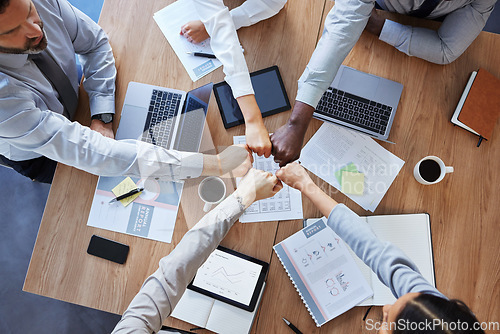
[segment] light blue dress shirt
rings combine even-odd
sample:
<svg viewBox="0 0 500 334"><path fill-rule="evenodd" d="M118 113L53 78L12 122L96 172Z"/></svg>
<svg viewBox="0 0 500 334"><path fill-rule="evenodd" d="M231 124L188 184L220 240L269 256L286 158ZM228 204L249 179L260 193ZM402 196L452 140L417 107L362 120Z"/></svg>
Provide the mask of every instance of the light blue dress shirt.
<svg viewBox="0 0 500 334"><path fill-rule="evenodd" d="M437 31L417 27L405 26L398 23L386 20L381 33L380 39L408 55L418 57L437 64L448 64L460 56L481 32L497 0L455 0L451 1L442 1L428 17L435 18L448 14ZM375 3L375 0L337 0L326 18L324 31L306 68L299 80L296 100L307 104L316 107L323 94L332 82L341 64L359 38L367 23ZM405 14L419 7L425 0L384 0L385 7L390 11Z"/></svg>
<svg viewBox="0 0 500 334"><path fill-rule="evenodd" d="M11 160L20 161L45 156L53 160L102 176L131 175L145 177L153 175L166 179L176 179L199 176L203 168L203 158L201 154L187 153L167 150L144 143L131 140L125 141L118 141L108 138L76 122L71 122L63 116L63 105L59 102L57 93L35 64L24 54L0 54L0 154ZM100 27L84 14L64 0L32 1L43 23L48 42L47 50L67 75L75 91L78 92L78 81L75 60L75 52L79 55L85 76L84 87L89 95L91 114L114 113L115 107L114 95L116 70L112 51L105 33Z"/></svg>
<svg viewBox="0 0 500 334"><path fill-rule="evenodd" d="M416 292L430 294L447 299L420 274L416 266L401 250L391 243L378 239L366 222L344 205L338 203L331 212L328 219L327 225L332 228L365 264L369 266L378 277L382 283L389 287L394 296L398 298L410 292Z"/></svg>

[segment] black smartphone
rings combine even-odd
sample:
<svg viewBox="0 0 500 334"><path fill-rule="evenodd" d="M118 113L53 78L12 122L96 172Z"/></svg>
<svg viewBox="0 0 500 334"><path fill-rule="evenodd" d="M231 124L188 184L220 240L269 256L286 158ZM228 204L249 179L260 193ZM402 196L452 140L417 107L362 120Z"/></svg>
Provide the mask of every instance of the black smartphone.
<svg viewBox="0 0 500 334"><path fill-rule="evenodd" d="M128 255L129 250L129 246L118 242L95 235L94 234L91 239L86 253L99 257L121 264L125 263Z"/></svg>

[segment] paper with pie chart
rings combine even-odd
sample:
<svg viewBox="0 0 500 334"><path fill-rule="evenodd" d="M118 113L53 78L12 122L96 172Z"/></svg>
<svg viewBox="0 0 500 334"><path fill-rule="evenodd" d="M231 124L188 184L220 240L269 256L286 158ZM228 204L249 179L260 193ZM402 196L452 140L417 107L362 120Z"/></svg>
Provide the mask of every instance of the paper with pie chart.
<svg viewBox="0 0 500 334"><path fill-rule="evenodd" d="M144 191L126 207L121 202L109 203L116 195L111 191L123 181L126 177L100 177L95 192L87 225L112 231L124 233L159 241L170 243L172 239L183 187L183 182L161 181L151 178L145 179L131 178L138 187L143 187Z"/></svg>

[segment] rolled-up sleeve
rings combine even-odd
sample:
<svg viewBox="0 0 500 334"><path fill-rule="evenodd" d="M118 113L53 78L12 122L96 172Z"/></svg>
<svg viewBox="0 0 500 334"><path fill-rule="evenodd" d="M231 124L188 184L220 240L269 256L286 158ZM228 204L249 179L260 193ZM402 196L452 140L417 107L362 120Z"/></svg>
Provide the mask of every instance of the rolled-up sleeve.
<svg viewBox="0 0 500 334"><path fill-rule="evenodd" d="M345 58L359 38L364 29L371 14L374 4L374 0L337 0L334 6L328 14L325 23L325 27L322 35L311 58L298 82L298 91L296 100L302 102L315 108L322 96L332 82L340 66Z"/></svg>
<svg viewBox="0 0 500 334"><path fill-rule="evenodd" d="M191 153L169 150L143 142L135 140L116 140L106 137L77 122L71 122L63 116L54 112L41 110L35 106L33 94L25 88L0 81L0 99L2 103L2 113L0 113L0 139L9 145L23 151L33 152L70 166L101 176L115 176L126 175L144 177L152 176L167 180L175 180L201 176L203 168L203 155L199 153ZM15 160L15 155L8 158Z"/></svg>
<svg viewBox="0 0 500 334"><path fill-rule="evenodd" d="M91 115L115 112L115 84L116 72L115 63L111 47L106 34L101 27L94 22L86 15L76 8L72 6L66 1L59 1L60 13L66 28L71 38L76 53L78 54L83 67L84 80L83 85L89 96L89 100Z"/></svg>
<svg viewBox="0 0 500 334"><path fill-rule="evenodd" d="M475 1L464 7L456 10L448 14L437 31L419 27L406 26L386 19L381 33L379 39L393 46L400 51L410 56L414 56L437 64L449 64L458 58L469 46L477 37L484 27L494 7L496 0L482 0Z"/></svg>
<svg viewBox="0 0 500 334"><path fill-rule="evenodd" d="M241 96L255 94L251 83L247 65L239 41L234 24L228 9L221 0L193 0L196 6L196 9L207 31L211 38L211 46L214 53L223 65L223 70L225 74L225 80L230 86L233 92L233 96L237 98Z"/></svg>
<svg viewBox="0 0 500 334"><path fill-rule="evenodd" d="M170 254L160 260L159 269L147 279L124 313L122 318L112 333L147 333L158 332L164 321L172 312L198 269L215 249L222 240L234 223L243 212L244 208L235 197L231 195L204 217L190 230L186 234Z"/></svg>
<svg viewBox="0 0 500 334"><path fill-rule="evenodd" d="M271 17L278 13L284 6L288 0L246 0L243 4L231 10L230 13L234 23L236 29L240 29L242 27L246 27Z"/></svg>

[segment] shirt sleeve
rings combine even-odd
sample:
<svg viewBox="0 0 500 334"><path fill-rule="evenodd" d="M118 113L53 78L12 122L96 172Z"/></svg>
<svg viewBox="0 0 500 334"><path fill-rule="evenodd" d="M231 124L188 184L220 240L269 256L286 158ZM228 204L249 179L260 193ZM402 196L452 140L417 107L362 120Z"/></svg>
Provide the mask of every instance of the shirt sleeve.
<svg viewBox="0 0 500 334"><path fill-rule="evenodd" d="M159 269L147 279L124 313L122 318L112 333L147 333L158 332L164 321L172 312L198 269L218 245L227 233L233 224L243 212L244 208L235 197L231 195L203 218L190 230L186 234L170 254L160 260Z"/></svg>
<svg viewBox="0 0 500 334"><path fill-rule="evenodd" d="M243 4L237 7L230 11L230 14L234 23L235 29L239 29L242 27L246 27L271 17L278 13L283 7L286 4L287 0L246 0Z"/></svg>
<svg viewBox="0 0 500 334"><path fill-rule="evenodd" d="M449 64L459 57L477 37L484 27L488 18L493 10L496 1L489 0L485 1L475 1L468 5L452 12L447 15L440 27L437 31L418 27L406 26L386 19L381 33L379 39L393 46L400 51L410 56L414 56L437 64Z"/></svg>
<svg viewBox="0 0 500 334"><path fill-rule="evenodd" d="M417 292L435 295L442 298L447 298L429 283L425 279L419 272L415 264L398 248L391 243L382 241L376 237L366 222L349 209L344 204L338 204L332 211L328 219L328 226L334 230L351 248L354 252L364 263L368 265L381 281L383 283L390 288L394 296L398 298L410 292Z"/></svg>
<svg viewBox="0 0 500 334"><path fill-rule="evenodd" d="M115 112L115 84L116 72L115 63L111 47L107 36L101 27L90 19L89 17L76 8L72 6L65 0L58 0L61 16L72 40L73 46L80 59L83 69L84 78L83 85L89 96L89 100L91 115Z"/></svg>
<svg viewBox="0 0 500 334"><path fill-rule="evenodd" d="M0 113L0 139L19 150L35 152L48 158L83 170L90 173L103 176L113 176L126 175L143 177L154 176L166 180L174 180L200 176L203 169L203 155L199 153L190 153L164 149L144 142L133 140L116 140L106 137L77 122L71 122L62 115L46 110L41 110L34 105L37 97L24 87L13 85L0 81L0 99L2 103L2 113Z"/></svg>
<svg viewBox="0 0 500 334"><path fill-rule="evenodd" d="M223 65L223 70L225 74L225 80L230 86L233 92L233 96L237 98L241 96L254 94L246 62L239 41L234 24L228 9L221 0L193 0L197 11L207 31L211 38L211 46L214 53Z"/></svg>
<svg viewBox="0 0 500 334"><path fill-rule="evenodd" d="M371 14L374 4L374 0L337 0L335 4L326 17L324 30L320 39L311 58L298 82L298 91L296 100L302 102L315 108L322 96L332 82L340 66L345 58L359 38L364 29Z"/></svg>

